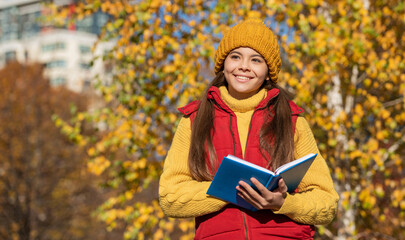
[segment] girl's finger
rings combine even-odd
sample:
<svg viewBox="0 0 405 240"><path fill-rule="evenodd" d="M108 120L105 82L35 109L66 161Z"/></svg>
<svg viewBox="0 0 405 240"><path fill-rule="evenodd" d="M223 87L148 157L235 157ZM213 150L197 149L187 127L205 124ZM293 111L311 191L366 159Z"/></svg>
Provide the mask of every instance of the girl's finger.
<svg viewBox="0 0 405 240"><path fill-rule="evenodd" d="M280 192L283 193L288 191L288 188L283 179L281 178L279 181L279 187L278 187Z"/></svg>
<svg viewBox="0 0 405 240"><path fill-rule="evenodd" d="M242 181L239 182L240 186L237 187L238 191L242 194L241 198L242 197L254 206L259 209L260 209L262 204L261 204L264 200L262 196L254 189L248 184L246 182Z"/></svg>
<svg viewBox="0 0 405 240"><path fill-rule="evenodd" d="M251 182L255 185L258 190L259 190L260 194L257 194L261 196L266 196L270 191L261 183L256 179L252 177L251 180Z"/></svg>
<svg viewBox="0 0 405 240"><path fill-rule="evenodd" d="M239 181L239 185L243 187L246 192L252 197L256 199L260 199L258 198L261 197L259 193L250 186L250 185L243 181Z"/></svg>
<svg viewBox="0 0 405 240"><path fill-rule="evenodd" d="M237 186L236 188L238 191L238 195L246 201L256 208L260 208L257 206L259 206L257 201L242 187L241 186Z"/></svg>

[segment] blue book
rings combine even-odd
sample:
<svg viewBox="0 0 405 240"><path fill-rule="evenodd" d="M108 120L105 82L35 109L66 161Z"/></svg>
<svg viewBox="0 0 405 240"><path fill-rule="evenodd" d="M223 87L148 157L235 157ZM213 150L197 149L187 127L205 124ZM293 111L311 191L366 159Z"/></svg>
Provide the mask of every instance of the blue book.
<svg viewBox="0 0 405 240"><path fill-rule="evenodd" d="M318 154L308 154L308 155L283 165L273 172L268 169L259 166L234 156L230 155L224 157L206 194L229 202L253 211L258 210L242 198L238 196L236 188L240 180L241 180L249 184L256 190L256 188L250 180L253 176L267 188L272 191L278 187L279 178L283 178L288 188L288 192L294 192L314 160Z"/></svg>

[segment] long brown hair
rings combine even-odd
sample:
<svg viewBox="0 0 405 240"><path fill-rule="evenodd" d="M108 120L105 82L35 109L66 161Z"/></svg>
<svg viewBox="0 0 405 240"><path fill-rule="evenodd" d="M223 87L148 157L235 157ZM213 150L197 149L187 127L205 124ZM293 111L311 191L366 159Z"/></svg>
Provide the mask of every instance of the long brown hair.
<svg viewBox="0 0 405 240"><path fill-rule="evenodd" d="M291 98L285 90L270 80L264 82L261 88L270 89L275 88L279 89L279 93L277 97L273 98L267 105L265 124L261 127L259 140L262 154L264 156L273 170L285 163L293 160L294 143L292 126L291 113L289 102ZM223 73L220 71L207 87L200 100L200 104L195 118L193 122L191 136L191 142L188 163L191 174L197 181L212 180L215 170L217 161L218 161L211 137L214 119L214 110L213 103L207 97L208 89L212 86L220 87L221 86L228 86ZM206 156L209 156L210 162L210 167L206 163ZM271 160L266 157L266 153L270 156Z"/></svg>

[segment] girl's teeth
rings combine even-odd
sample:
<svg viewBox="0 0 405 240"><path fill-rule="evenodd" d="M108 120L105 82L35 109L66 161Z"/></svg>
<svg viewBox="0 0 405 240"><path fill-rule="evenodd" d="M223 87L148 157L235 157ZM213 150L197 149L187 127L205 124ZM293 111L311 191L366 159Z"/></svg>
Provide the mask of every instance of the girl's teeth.
<svg viewBox="0 0 405 240"><path fill-rule="evenodd" d="M238 78L242 80L249 80L249 78L248 77L240 76L235 76Z"/></svg>

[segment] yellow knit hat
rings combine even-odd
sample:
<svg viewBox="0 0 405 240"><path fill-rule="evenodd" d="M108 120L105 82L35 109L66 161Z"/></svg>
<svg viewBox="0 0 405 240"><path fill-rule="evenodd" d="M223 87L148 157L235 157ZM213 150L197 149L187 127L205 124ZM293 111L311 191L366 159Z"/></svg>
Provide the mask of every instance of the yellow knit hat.
<svg viewBox="0 0 405 240"><path fill-rule="evenodd" d="M227 32L225 34L221 41L215 54L215 67L214 69L216 74L222 70L225 59L231 50L240 47L250 47L262 55L268 66L270 79L277 84L278 78L278 74L281 67L281 62L280 51L276 36L273 33L260 19L253 18L244 21L234 26Z"/></svg>

